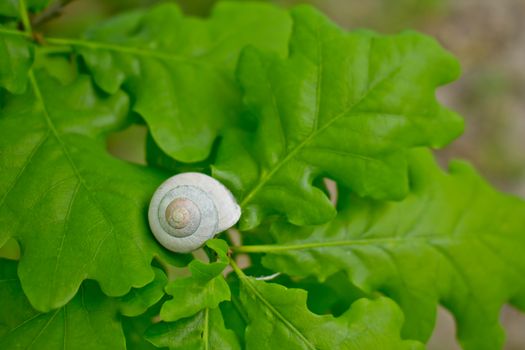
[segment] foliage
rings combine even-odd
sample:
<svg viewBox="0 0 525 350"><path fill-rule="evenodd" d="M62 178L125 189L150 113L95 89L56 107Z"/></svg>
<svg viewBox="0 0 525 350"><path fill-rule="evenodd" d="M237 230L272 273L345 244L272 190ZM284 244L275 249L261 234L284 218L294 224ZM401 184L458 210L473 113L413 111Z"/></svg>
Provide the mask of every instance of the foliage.
<svg viewBox="0 0 525 350"><path fill-rule="evenodd" d="M102 26L97 26L87 32L86 37L89 43L81 42L74 43L74 47L82 57L96 82L104 91L114 94L122 87L135 102L132 109L143 117L153 137L161 149L176 160L187 162L201 161L207 157L219 130L234 121L240 107L238 87L235 83L234 72L239 51L246 45L252 45L284 55L291 25L290 19L283 10L263 5L239 6L221 2L207 21L184 17L178 8L169 4L161 5L145 13L133 13L110 20Z"/></svg>
<svg viewBox="0 0 525 350"><path fill-rule="evenodd" d="M290 56L284 60L249 49L244 51L238 70L239 79L244 89L244 102L260 123L254 135L227 134L218 151L217 161L214 166L214 175L230 186L242 201L244 218L241 228L249 229L258 225L266 214L284 213L289 221L298 225L319 224L327 221L335 215L335 210L326 195L312 184L320 175L328 176L362 196L377 198L403 198L408 190L406 163L406 152L410 147L425 145L438 147L445 144L462 131L462 122L456 115L437 104L434 94L436 87L455 78L459 70L458 63L431 39L409 32L393 36L383 36L367 32L346 33L310 8L304 7L291 11L294 22L294 33L290 41Z"/></svg>
<svg viewBox="0 0 525 350"><path fill-rule="evenodd" d="M402 202L380 202L362 199L350 193L339 207L338 217L328 224L314 228L304 227L293 227L289 224L279 223L273 226L272 231L276 244L263 248L249 247L250 251L265 251L264 264L274 270L297 276L316 275L321 281L337 271L345 271L353 283L367 292L379 290L390 296L400 304L406 316L405 334L412 338L425 340L430 336L434 323L437 302L442 302L457 317L459 339L470 348L499 348L503 339L502 330L498 323L500 307L509 300L522 304L525 300L525 285L520 277L525 269L525 263L519 254L525 246L523 238L525 205L523 201L494 191L464 162L451 163L449 174L442 172L427 152L419 150L411 154L410 167L412 191ZM498 276L496 282L486 276Z"/></svg>
<svg viewBox="0 0 525 350"><path fill-rule="evenodd" d="M71 349L124 349L125 340L120 323L116 320L117 302L105 296L93 282L87 282L80 287L76 296L67 304L48 313L42 313L33 309L24 295L17 277L17 263L12 261L0 260L0 281L2 285L0 292L0 304L2 312L0 314L0 345L2 349L56 349L60 348Z"/></svg>
<svg viewBox="0 0 525 350"><path fill-rule="evenodd" d="M459 63L434 40L412 31L390 36L364 31L345 32L311 7L298 7L288 11L260 3L221 2L207 19L188 18L173 3L120 15L87 29L82 38L55 38L31 25L49 1L10 1L0 3L0 247L14 239L20 245L19 261L0 259L0 348L69 349L150 349L156 347L176 349L421 349L432 333L438 303L451 310L458 324L458 338L465 349L497 349L505 340L497 315L506 302L525 309L524 259L521 252L525 249L524 202L493 190L464 162L453 162L448 173L440 170L427 148L443 147L459 135L464 127L461 118L435 100L436 89L459 77ZM147 209L152 193L163 180L181 169L208 172L228 186L241 204L240 239L226 234L205 244L206 259L168 252L154 240L147 223ZM148 128L147 165L137 165L115 158L105 149L108 135L137 123ZM337 184L337 203L325 184L326 177ZM240 264L243 254L250 254L248 267ZM285 275L269 281L276 276L256 276L276 272Z"/></svg>

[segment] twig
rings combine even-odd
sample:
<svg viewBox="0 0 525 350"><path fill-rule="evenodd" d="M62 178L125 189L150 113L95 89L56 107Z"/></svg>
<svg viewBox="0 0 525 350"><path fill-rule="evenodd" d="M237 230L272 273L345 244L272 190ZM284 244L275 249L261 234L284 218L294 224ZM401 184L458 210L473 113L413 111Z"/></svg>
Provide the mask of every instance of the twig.
<svg viewBox="0 0 525 350"><path fill-rule="evenodd" d="M49 21L62 15L63 9L70 3L75 0L59 0L54 4L41 13L35 16L32 21L32 26L35 27L39 26Z"/></svg>

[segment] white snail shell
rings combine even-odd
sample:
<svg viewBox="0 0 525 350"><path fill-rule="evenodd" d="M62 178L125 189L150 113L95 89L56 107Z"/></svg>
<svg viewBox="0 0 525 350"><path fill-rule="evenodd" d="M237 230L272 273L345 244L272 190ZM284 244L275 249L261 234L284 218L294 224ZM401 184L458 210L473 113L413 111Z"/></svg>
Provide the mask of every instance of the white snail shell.
<svg viewBox="0 0 525 350"><path fill-rule="evenodd" d="M239 220L241 213L240 208L232 194L225 186L213 178L204 174L191 172L176 175L166 180L155 192L150 203L148 217L151 230L158 241L166 248L175 252L189 252L198 248L218 233L222 232L234 225Z"/></svg>

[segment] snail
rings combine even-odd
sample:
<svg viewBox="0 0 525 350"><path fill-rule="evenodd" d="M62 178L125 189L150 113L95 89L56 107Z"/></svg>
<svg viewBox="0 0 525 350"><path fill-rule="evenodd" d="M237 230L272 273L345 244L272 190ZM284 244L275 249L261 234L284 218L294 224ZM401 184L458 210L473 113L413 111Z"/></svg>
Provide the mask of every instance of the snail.
<svg viewBox="0 0 525 350"><path fill-rule="evenodd" d="M172 251L181 253L193 251L217 234L233 226L240 218L241 210L232 194L223 184L211 177L204 174L190 172L176 175L166 180L155 192L151 200L148 213L149 225L156 239L166 248Z"/></svg>

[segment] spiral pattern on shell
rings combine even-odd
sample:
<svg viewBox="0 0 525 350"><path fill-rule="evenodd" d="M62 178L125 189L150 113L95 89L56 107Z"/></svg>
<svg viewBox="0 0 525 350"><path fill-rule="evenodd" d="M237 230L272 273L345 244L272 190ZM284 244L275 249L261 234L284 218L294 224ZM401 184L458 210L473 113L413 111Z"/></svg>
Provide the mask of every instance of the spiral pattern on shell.
<svg viewBox="0 0 525 350"><path fill-rule="evenodd" d="M182 173L167 179L155 192L150 203L148 217L151 230L158 241L166 248L175 252L189 252L198 248L215 235L231 227L239 220L241 212L239 207L230 191L218 181L209 176L199 173Z"/></svg>

